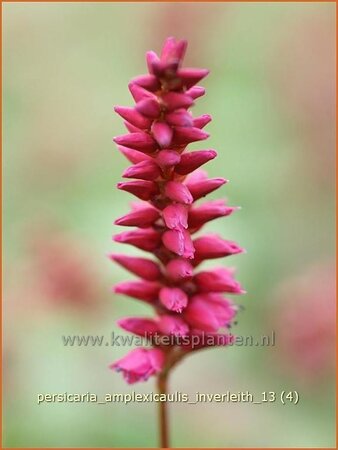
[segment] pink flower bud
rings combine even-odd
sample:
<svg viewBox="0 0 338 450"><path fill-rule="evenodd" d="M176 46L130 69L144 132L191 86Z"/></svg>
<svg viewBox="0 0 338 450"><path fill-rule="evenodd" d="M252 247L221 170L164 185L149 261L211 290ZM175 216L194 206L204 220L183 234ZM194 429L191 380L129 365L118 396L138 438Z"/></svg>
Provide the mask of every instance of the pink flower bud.
<svg viewBox="0 0 338 450"><path fill-rule="evenodd" d="M172 129L167 123L163 122L154 122L151 129L153 136L161 148L165 148L170 146L172 139L173 135L173 131Z"/></svg>
<svg viewBox="0 0 338 450"><path fill-rule="evenodd" d="M181 110L176 110L166 115L165 119L170 125L174 126L189 127L193 126L193 119L190 113L189 113L184 109L179 109Z"/></svg>
<svg viewBox="0 0 338 450"><path fill-rule="evenodd" d="M191 204L193 201L193 199L190 193L190 192L186 186L179 182L174 181L170 181L166 184L165 189L165 195L172 200L180 203L187 204Z"/></svg>
<svg viewBox="0 0 338 450"><path fill-rule="evenodd" d="M146 54L146 59L149 72L152 74L159 75L157 74L161 73L161 64L160 59L154 51L148 51Z"/></svg>
<svg viewBox="0 0 338 450"><path fill-rule="evenodd" d="M186 229L188 226L188 213L187 209L184 205L178 204L174 204L166 207L162 212L163 218L167 227L171 229L181 230L182 229Z"/></svg>
<svg viewBox="0 0 338 450"><path fill-rule="evenodd" d="M133 333L139 336L146 337L147 335L151 335L156 333L160 331L158 325L155 320L146 318L131 317L127 317L118 320L117 323L120 327L126 331Z"/></svg>
<svg viewBox="0 0 338 450"><path fill-rule="evenodd" d="M212 150L201 150L183 154L181 157L180 163L176 166L175 171L181 175L185 175L193 171L210 160L214 159L217 155L216 151Z"/></svg>
<svg viewBox="0 0 338 450"><path fill-rule="evenodd" d="M176 165L180 162L181 158L180 154L173 150L163 150L158 153L158 154L156 158L156 163L163 169L175 166Z"/></svg>
<svg viewBox="0 0 338 450"><path fill-rule="evenodd" d="M207 139L209 136L209 134L203 131L198 128L190 127L175 127L174 137L173 140L176 144L181 145L185 145L193 142Z"/></svg>
<svg viewBox="0 0 338 450"><path fill-rule="evenodd" d="M159 84L160 84L157 78L153 75L149 74L146 75L141 75L136 77L131 80L131 83L138 85L142 87L147 90L154 91L155 91L160 87Z"/></svg>
<svg viewBox="0 0 338 450"><path fill-rule="evenodd" d="M205 94L205 90L203 87L199 86L193 86L193 87L187 90L186 93L188 95L194 100L204 95Z"/></svg>
<svg viewBox="0 0 338 450"><path fill-rule="evenodd" d="M237 310L229 299L224 299L220 294L201 294L201 295L197 295L191 298L188 306L184 312L184 319L188 322L191 327L207 332L216 332L222 327L227 327L235 316Z"/></svg>
<svg viewBox="0 0 338 450"><path fill-rule="evenodd" d="M215 201L210 201L203 204L190 210L189 213L189 228L198 228L207 222L220 217L224 217L229 215L237 208L227 206L223 200L213 200Z"/></svg>
<svg viewBox="0 0 338 450"><path fill-rule="evenodd" d="M217 189L221 186L228 182L223 178L213 178L211 179L206 179L198 181L193 181L187 180L186 185L191 193L195 201L203 197Z"/></svg>
<svg viewBox="0 0 338 450"><path fill-rule="evenodd" d="M148 229L138 229L136 230L123 232L116 235L113 238L115 242L123 243L132 245L142 250L153 252L160 244L161 240L160 234L156 232L152 227Z"/></svg>
<svg viewBox="0 0 338 450"><path fill-rule="evenodd" d="M182 69L178 69L177 75L181 78L182 82L186 87L188 89L195 85L196 84L209 74L209 70L205 69L191 68L186 68Z"/></svg>
<svg viewBox="0 0 338 450"><path fill-rule="evenodd" d="M124 191L128 192L134 195L142 200L148 200L154 195L158 192L158 188L156 184L150 181L133 181L129 182L121 182L117 184L117 188Z"/></svg>
<svg viewBox="0 0 338 450"><path fill-rule="evenodd" d="M164 353L158 349L152 349L138 348L131 351L124 357L109 366L112 370L121 371L125 380L130 384L140 381L147 381L149 377L159 372L163 369L165 360Z"/></svg>
<svg viewBox="0 0 338 450"><path fill-rule="evenodd" d="M203 128L212 120L211 116L207 114L203 114L205 115L202 115L193 119L193 125L194 127L202 129Z"/></svg>
<svg viewBox="0 0 338 450"><path fill-rule="evenodd" d="M229 269L223 268L216 268L209 271L204 271L197 274L194 278L194 282L196 283L197 287L200 292L224 292L236 294L240 294L244 293L240 285L233 277L233 271Z"/></svg>
<svg viewBox="0 0 338 450"><path fill-rule="evenodd" d="M188 302L188 298L184 291L178 288L165 287L160 290L159 297L161 303L168 309L172 311L178 312L182 312L183 309L187 306Z"/></svg>
<svg viewBox="0 0 338 450"><path fill-rule="evenodd" d="M148 91L142 87L138 85L133 83L129 83L128 87L135 101L138 102L146 98L152 98L156 100L156 96L152 93Z"/></svg>
<svg viewBox="0 0 338 450"><path fill-rule="evenodd" d="M125 281L127 282L122 282L115 285L114 290L115 293L123 294L127 296L131 297L151 303L157 301L159 293L161 287L158 283L146 281Z"/></svg>
<svg viewBox="0 0 338 450"><path fill-rule="evenodd" d="M192 266L187 260L178 258L172 260L167 264L166 269L167 276L173 281L178 282L191 278L193 274L193 268Z"/></svg>
<svg viewBox="0 0 338 450"><path fill-rule="evenodd" d="M146 228L152 225L160 216L159 212L156 208L150 207L145 207L141 209L141 208L117 219L114 223L117 225L126 226L137 226L141 228Z"/></svg>
<svg viewBox="0 0 338 450"><path fill-rule="evenodd" d="M185 230L169 230L164 233L162 237L163 243L167 249L180 256L191 259L194 257L195 250L192 242L190 234Z"/></svg>
<svg viewBox="0 0 338 450"><path fill-rule="evenodd" d="M196 253L195 256L197 260L201 260L218 258L240 253L244 250L234 242L223 239L216 235L205 235L194 240L194 245Z"/></svg>
<svg viewBox="0 0 338 450"><path fill-rule="evenodd" d="M178 41L171 37L166 39L161 54L161 60L163 63L170 64L176 63L176 68L177 68L184 56L186 49L187 45L187 41L184 40Z"/></svg>
<svg viewBox="0 0 338 450"><path fill-rule="evenodd" d="M123 172L122 176L125 178L133 178L145 180L152 181L156 179L160 176L160 170L157 164L152 160L145 160L147 161L142 161L128 168Z"/></svg>
<svg viewBox="0 0 338 450"><path fill-rule="evenodd" d="M141 129L146 129L150 127L151 123L151 121L143 116L137 111L133 108L120 106L116 106L114 109L121 117L131 124Z"/></svg>
<svg viewBox="0 0 338 450"><path fill-rule="evenodd" d="M162 97L163 102L169 112L180 108L186 108L190 107L193 103L193 100L188 95L181 93L174 92L165 93Z"/></svg>
<svg viewBox="0 0 338 450"><path fill-rule="evenodd" d="M128 256L120 254L109 254L110 259L116 262L131 272L144 279L150 281L154 281L158 280L161 276L161 271L159 267L155 262L145 258Z"/></svg>
<svg viewBox="0 0 338 450"><path fill-rule="evenodd" d="M189 331L189 327L188 326L181 318L169 315L164 315L160 317L158 324L159 329L163 334L168 335L179 336L183 336L187 335Z"/></svg>
<svg viewBox="0 0 338 450"><path fill-rule="evenodd" d="M131 149L130 148L118 145L117 147L118 149L131 163L136 164L142 161L148 161L152 158L148 155L139 151Z"/></svg>
<svg viewBox="0 0 338 450"><path fill-rule="evenodd" d="M148 134L143 132L134 133L118 136L114 138L114 142L120 145L126 146L136 150L142 151L146 153L152 153L157 147L156 143L152 137Z"/></svg>
<svg viewBox="0 0 338 450"><path fill-rule="evenodd" d="M156 99L152 98L146 98L141 100L137 103L135 107L138 112L149 118L154 119L158 117L160 113L160 105L159 103Z"/></svg>

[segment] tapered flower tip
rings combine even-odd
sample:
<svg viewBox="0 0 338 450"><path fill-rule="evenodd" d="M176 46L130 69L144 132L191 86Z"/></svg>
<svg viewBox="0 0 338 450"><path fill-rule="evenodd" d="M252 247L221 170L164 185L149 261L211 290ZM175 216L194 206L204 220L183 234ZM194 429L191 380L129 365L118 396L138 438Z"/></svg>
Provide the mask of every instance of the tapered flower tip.
<svg viewBox="0 0 338 450"><path fill-rule="evenodd" d="M156 119L159 115L161 111L161 108L159 103L157 99L155 98L145 98L143 99L142 99L136 104L135 109L141 114L151 119Z"/></svg>
<svg viewBox="0 0 338 450"><path fill-rule="evenodd" d="M161 241L160 234L156 232L152 227L148 229L138 229L136 230L123 232L116 235L113 238L114 241L120 243L129 244L134 246L142 250L149 251L154 251L159 245Z"/></svg>
<svg viewBox="0 0 338 450"><path fill-rule="evenodd" d="M151 130L154 138L162 149L170 146L172 139L173 135L173 131L171 127L165 122L161 122L159 121L153 123Z"/></svg>
<svg viewBox="0 0 338 450"><path fill-rule="evenodd" d="M164 315L159 318L158 326L161 332L166 335L180 336L184 336L188 334L189 330L189 328L187 324L181 319L179 317L175 317L170 315Z"/></svg>
<svg viewBox="0 0 338 450"><path fill-rule="evenodd" d="M180 162L181 158L180 154L173 150L163 150L158 153L158 154L156 158L156 163L163 169L175 166L176 165Z"/></svg>
<svg viewBox="0 0 338 450"><path fill-rule="evenodd" d="M153 51L149 51L147 52L146 53L146 60L148 69L150 73L151 74L155 74L153 75L157 76L161 73L162 69L162 65L160 59L157 54Z"/></svg>
<svg viewBox="0 0 338 450"><path fill-rule="evenodd" d="M128 85L129 90L133 98L136 102L138 102L146 98L151 98L156 100L156 95L152 93L140 86L132 82L131 81Z"/></svg>
<svg viewBox="0 0 338 450"><path fill-rule="evenodd" d="M157 194L158 190L157 185L153 181L137 180L138 181L122 182L117 183L117 188L124 191L128 192L145 201L149 200L153 195Z"/></svg>
<svg viewBox="0 0 338 450"><path fill-rule="evenodd" d="M128 353L127 355L109 366L109 368L118 372L122 372L124 378L130 385L139 381L147 381L149 377L161 371L164 367L165 359L164 353L159 349L153 349L137 348Z"/></svg>
<svg viewBox="0 0 338 450"><path fill-rule="evenodd" d="M188 68L178 69L177 75L181 78L182 82L186 87L188 89L195 85L196 84L208 75L210 71L208 69Z"/></svg>
<svg viewBox="0 0 338 450"><path fill-rule="evenodd" d="M175 312L181 312L187 306L188 302L188 298L184 291L178 288L165 287L160 290L159 297L162 304L168 309Z"/></svg>
<svg viewBox="0 0 338 450"><path fill-rule="evenodd" d="M166 248L179 256L186 258L193 259L195 250L192 242L190 234L185 230L167 230L162 236L162 241Z"/></svg>
<svg viewBox="0 0 338 450"><path fill-rule="evenodd" d="M176 281L180 281L191 278L193 274L193 268L192 266L187 260L179 258L175 258L177 259L172 259L166 266L166 271L167 275L171 280Z"/></svg>
<svg viewBox="0 0 338 450"><path fill-rule="evenodd" d="M144 336L148 334L154 334L159 331L159 327L155 320L147 318L131 317L126 317L118 320L116 324L126 331L133 333L140 336Z"/></svg>
<svg viewBox="0 0 338 450"><path fill-rule="evenodd" d="M128 159L131 163L136 164L142 161L151 160L152 158L148 155L139 151L131 149L130 148L119 145L117 145L118 150Z"/></svg>
<svg viewBox="0 0 338 450"><path fill-rule="evenodd" d="M194 199L196 200L209 194L228 182L226 179L222 178L205 179L197 180L199 179L194 180L189 177L186 182L186 184Z"/></svg>
<svg viewBox="0 0 338 450"><path fill-rule="evenodd" d="M182 175L186 175L190 173L209 161L213 159L217 156L217 152L211 149L209 150L205 150L195 151L188 153L182 154L180 163L176 166L175 170L178 174Z"/></svg>
<svg viewBox="0 0 338 450"><path fill-rule="evenodd" d="M159 279L161 275L161 271L159 267L155 262L145 258L128 256L126 255L113 253L108 255L110 259L131 272L144 279L150 281L155 281Z"/></svg>
<svg viewBox="0 0 338 450"><path fill-rule="evenodd" d="M122 176L125 178L134 178L151 181L156 180L160 175L160 170L157 164L152 160L147 160L139 162L128 168L123 172Z"/></svg>
<svg viewBox="0 0 338 450"><path fill-rule="evenodd" d="M150 127L151 121L145 117L143 116L137 111L133 108L129 107L118 106L114 106L114 111L118 114L124 119L131 124L135 126L140 129L145 129Z"/></svg>
<svg viewBox="0 0 338 450"><path fill-rule="evenodd" d="M153 224L160 216L159 211L151 206L143 207L138 209L115 220L114 224L122 226L137 226L141 228L147 228Z"/></svg>
<svg viewBox="0 0 338 450"><path fill-rule="evenodd" d="M156 91L160 86L159 80L154 75L150 74L144 74L146 75L141 75L136 77L132 79L130 83L138 85L142 87L147 90L154 91Z"/></svg>
<svg viewBox="0 0 338 450"><path fill-rule="evenodd" d="M224 292L236 294L244 294L245 292L241 287L239 283L234 279L233 274L233 270L222 267L208 271L204 271L199 273L194 277L194 281L196 284L200 292Z"/></svg>
<svg viewBox="0 0 338 450"><path fill-rule="evenodd" d="M137 150L142 151L146 153L150 153L154 151L157 147L157 145L153 138L148 134L144 132L137 132L128 134L117 136L112 139L116 144L131 148Z"/></svg>
<svg viewBox="0 0 338 450"><path fill-rule="evenodd" d="M211 122L212 118L209 114L204 114L200 116L199 116L194 119L193 120L193 125L194 127L202 129L204 127L210 122Z"/></svg>
<svg viewBox="0 0 338 450"><path fill-rule="evenodd" d="M166 122L173 126L190 127L192 127L194 122L192 116L188 111L183 108L179 109L167 114L165 118Z"/></svg>
<svg viewBox="0 0 338 450"><path fill-rule="evenodd" d="M191 127L175 127L174 137L173 141L174 139L175 144L182 145L188 144L194 142L207 139L209 137L209 133L207 133L203 131L199 128Z"/></svg>
<svg viewBox="0 0 338 450"><path fill-rule="evenodd" d="M235 242L224 240L217 235L206 235L195 239L194 244L196 255L197 260L210 259L242 253L244 250L237 244Z"/></svg>
<svg viewBox="0 0 338 450"><path fill-rule="evenodd" d="M174 37L170 37L165 40L161 53L161 62L168 64L175 64L178 66L184 57L187 46L187 41L185 40L176 41Z"/></svg>
<svg viewBox="0 0 338 450"><path fill-rule="evenodd" d="M188 95L193 99L196 99L204 95L206 91L204 90L206 89L200 86L193 86L193 87L187 90L186 93Z"/></svg>
<svg viewBox="0 0 338 450"><path fill-rule="evenodd" d="M121 282L115 285L113 289L115 293L121 294L151 303L157 300L160 288L160 286L158 283L146 281L124 281L126 282Z"/></svg>

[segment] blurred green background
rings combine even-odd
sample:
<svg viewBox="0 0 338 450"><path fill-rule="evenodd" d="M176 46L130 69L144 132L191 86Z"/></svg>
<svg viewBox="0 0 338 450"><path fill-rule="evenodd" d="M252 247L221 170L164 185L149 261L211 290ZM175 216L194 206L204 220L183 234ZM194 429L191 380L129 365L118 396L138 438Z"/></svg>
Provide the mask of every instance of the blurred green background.
<svg viewBox="0 0 338 450"><path fill-rule="evenodd" d="M198 101L193 114L211 113L214 121L207 127L212 136L206 145L219 151L218 159L208 164L209 175L226 177L232 182L210 197L226 196L231 204L243 206L241 211L227 219L210 223L207 227L243 245L249 253L217 263L238 267L238 278L249 293L238 300L246 309L239 314L235 333L256 336L276 331L276 347L238 347L208 350L190 357L173 372L170 389L185 392L263 391L298 390L301 399L297 406L210 403L194 405L170 404L173 447L334 447L334 346L335 284L334 247L335 48L335 4L317 3L3 3L4 167L4 447L156 447L156 404L37 404L37 393L81 392L149 392L155 389L153 380L130 387L106 367L128 349L111 347L64 348L62 334L108 334L115 329L115 319L128 314L147 314L151 311L142 303L111 294L112 284L131 277L110 263L104 255L110 251L137 252L111 242L113 220L127 211L131 197L114 189L127 163L112 144L112 136L124 133L122 121L112 113L113 104L132 105L126 84L132 77L145 72L144 54L149 48L159 52L164 38L170 35L190 41L185 65L210 68L211 72L203 84L208 94Z"/></svg>

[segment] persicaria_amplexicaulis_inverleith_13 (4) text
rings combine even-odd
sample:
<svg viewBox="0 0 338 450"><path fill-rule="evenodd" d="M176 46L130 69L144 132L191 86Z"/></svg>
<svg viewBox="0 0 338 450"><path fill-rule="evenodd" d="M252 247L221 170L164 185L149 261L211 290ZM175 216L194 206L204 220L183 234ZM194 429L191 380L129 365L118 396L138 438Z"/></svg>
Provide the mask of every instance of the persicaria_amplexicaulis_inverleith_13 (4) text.
<svg viewBox="0 0 338 450"><path fill-rule="evenodd" d="M208 73L207 69L187 68L180 67L188 44L183 40L178 41L170 37L165 41L160 57L153 51L147 52L146 59L149 73L134 78L128 86L135 103L134 107L115 106L115 110L123 119L129 133L113 138L119 150L132 165L123 172L123 178L132 180L118 183L117 188L135 196L140 200L131 204L131 212L117 219L114 224L136 228L113 236L116 242L131 245L153 255L156 259L112 253L109 258L137 276L140 280L117 283L115 292L146 302L153 307L155 317L127 317L119 320L118 324L121 328L138 336L158 335L171 337L170 345L161 345L161 340L151 341L152 345L132 350L124 357L110 365L111 369L121 372L128 383L145 381L153 375L157 376L158 392L167 393L167 379L171 369L187 355L206 347L227 345L227 330L234 321L238 308L235 303L223 294L244 294L243 289L235 279L233 269L222 267L202 271L199 267L203 261L242 253L243 249L236 243L215 234L198 234L208 221L230 215L237 209L222 200L198 201L228 182L223 178L210 178L200 167L218 156L214 149L187 151L188 144L207 139L209 135L203 128L212 120L207 113L194 118L189 110L197 99L205 94L205 89L197 85ZM160 411L161 447L168 447L167 411L163 404ZM201 345L192 346L189 339L180 339L204 335Z"/></svg>

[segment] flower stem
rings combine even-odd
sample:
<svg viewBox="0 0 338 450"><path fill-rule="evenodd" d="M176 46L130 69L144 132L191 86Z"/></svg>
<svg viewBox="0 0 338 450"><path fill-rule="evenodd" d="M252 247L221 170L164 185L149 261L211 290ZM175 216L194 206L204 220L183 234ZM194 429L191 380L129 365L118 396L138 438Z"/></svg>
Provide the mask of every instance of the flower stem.
<svg viewBox="0 0 338 450"><path fill-rule="evenodd" d="M169 448L169 441L168 418L168 406L167 401L159 401L158 405L159 409L158 411L159 417L159 448ZM157 381L157 388L159 394L167 394L167 385L168 373L163 373L158 376Z"/></svg>

